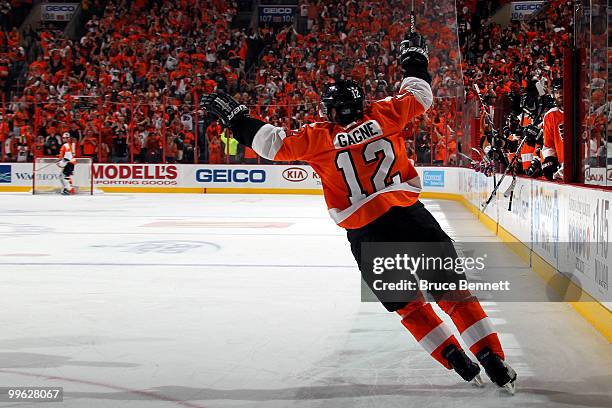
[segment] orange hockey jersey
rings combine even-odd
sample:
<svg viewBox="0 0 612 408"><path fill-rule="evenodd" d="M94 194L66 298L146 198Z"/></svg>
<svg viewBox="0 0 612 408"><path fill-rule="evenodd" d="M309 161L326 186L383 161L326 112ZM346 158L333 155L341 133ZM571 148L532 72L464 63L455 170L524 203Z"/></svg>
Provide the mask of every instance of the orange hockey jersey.
<svg viewBox="0 0 612 408"><path fill-rule="evenodd" d="M347 229L359 228L368 224L395 206L411 206L417 201L421 190L421 182L416 170L408 158L402 134L405 127L411 119L427 110L432 104L433 98L430 86L426 81L416 78L404 78L398 95L374 102L365 110L363 118L345 127L329 122L320 122L306 125L297 130L287 132L282 128L267 124L258 131L253 140L252 147L261 157L278 161L307 161L320 176L330 216L340 226Z"/></svg>
<svg viewBox="0 0 612 408"><path fill-rule="evenodd" d="M557 108L553 108L546 113L543 120L544 147L542 152L544 159L551 156L556 156L561 165L564 161L564 151L563 132L564 116L563 112Z"/></svg>
<svg viewBox="0 0 612 408"><path fill-rule="evenodd" d="M74 164L76 164L76 148L75 143L64 143L61 147L60 153L59 153L58 157L61 161L63 159L70 162Z"/></svg>
<svg viewBox="0 0 612 408"><path fill-rule="evenodd" d="M536 151L536 146L531 146L526 143L524 143L521 147L520 151L520 155L522 167L525 172L529 169L532 160ZM522 128L530 125L534 122L530 115L525 114L521 124ZM518 135L514 137L518 139Z"/></svg>

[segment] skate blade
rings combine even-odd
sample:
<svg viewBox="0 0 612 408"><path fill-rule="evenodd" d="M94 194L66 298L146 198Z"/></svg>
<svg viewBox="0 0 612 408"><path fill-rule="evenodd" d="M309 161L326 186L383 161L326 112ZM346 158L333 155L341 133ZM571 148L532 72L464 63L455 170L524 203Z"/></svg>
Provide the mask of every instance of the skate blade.
<svg viewBox="0 0 612 408"><path fill-rule="evenodd" d="M485 384L480 374L478 374L469 382L475 387L482 388L486 385Z"/></svg>
<svg viewBox="0 0 612 408"><path fill-rule="evenodd" d="M504 366L508 369L508 373L510 376L511 380L507 383L501 387L502 389L512 396L515 395L516 389L516 383L517 375L515 371L504 361Z"/></svg>
<svg viewBox="0 0 612 408"><path fill-rule="evenodd" d="M511 395L515 395L516 390L516 386L514 381L512 381L502 386L502 389L506 391L507 393Z"/></svg>

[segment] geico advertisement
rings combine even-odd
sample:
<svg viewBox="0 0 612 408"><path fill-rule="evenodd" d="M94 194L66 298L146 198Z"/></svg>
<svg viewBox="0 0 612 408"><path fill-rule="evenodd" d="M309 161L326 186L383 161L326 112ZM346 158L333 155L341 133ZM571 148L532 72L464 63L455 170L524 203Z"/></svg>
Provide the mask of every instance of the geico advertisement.
<svg viewBox="0 0 612 408"><path fill-rule="evenodd" d="M179 169L177 165L136 164L103 164L94 166L94 184L100 186L179 186Z"/></svg>
<svg viewBox="0 0 612 408"><path fill-rule="evenodd" d="M250 183L255 184L265 184L268 178L266 170L262 169L248 168L200 168L195 171L195 179L197 183L224 184L230 183L241 184L246 184Z"/></svg>
<svg viewBox="0 0 612 408"><path fill-rule="evenodd" d="M284 166L272 165L268 166L242 165L227 166L221 165L209 165L205 166L189 166L184 169L183 183L195 182L197 187L207 187L274 188L307 189L317 189L321 188L320 177L308 166Z"/></svg>
<svg viewBox="0 0 612 408"><path fill-rule="evenodd" d="M166 187L171 186L189 188L197 187L210 188L275 188L298 189L321 189L321 182L319 176L308 166L284 166L272 165L268 166L244 165L205 165L157 164L100 164L94 166L94 184L101 187L108 186L127 186Z"/></svg>

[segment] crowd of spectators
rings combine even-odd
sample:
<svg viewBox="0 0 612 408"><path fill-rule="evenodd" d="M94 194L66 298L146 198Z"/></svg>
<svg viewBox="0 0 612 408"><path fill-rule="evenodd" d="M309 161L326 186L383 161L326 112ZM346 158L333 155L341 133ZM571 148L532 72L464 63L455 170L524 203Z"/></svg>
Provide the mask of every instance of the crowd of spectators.
<svg viewBox="0 0 612 408"><path fill-rule="evenodd" d="M402 73L396 59L398 46L409 30L411 2L403 0L334 2L321 0L301 1L301 15L306 21L305 33L298 32L291 26L278 31L262 30L264 53L254 78L258 92L250 95L245 95L247 104L261 107L258 112L263 118L277 124L294 127L316 120L319 93L323 86L338 78L355 80L362 84L369 100L381 99L398 91L402 78ZM428 162L442 162L455 155L456 137L452 124L456 119L456 106L461 80L455 6L454 1L416 1L417 30L427 37L430 49L430 69L433 79L432 85L436 98L434 107L407 131L408 146L414 158ZM445 145L444 149L431 150L432 146Z"/></svg>
<svg viewBox="0 0 612 408"><path fill-rule="evenodd" d="M306 33L300 34L292 27L248 30L231 28L236 9L233 3L218 0L173 2L160 0L110 0L101 18L95 16L86 24L84 36L77 41L69 40L62 32L51 29L25 31L31 61L22 95L7 104L1 137L5 159L20 161L31 160L33 156L53 154L57 151L61 133L69 131L76 137L84 155L103 161L192 162L249 161L257 158L253 152L236 147L233 141L197 107L197 96L215 89L229 92L250 106L253 113L274 123L295 127L317 119L318 96L324 84L339 78L353 78L363 83L370 99L380 98L398 89L401 78L395 59L396 47L406 31L410 13L406 1L351 1L340 4L322 0L302 2L301 7L308 25ZM461 78L458 71L459 51L445 52L443 45L456 40L453 3L426 2L419 20L419 29L428 36L432 51L431 66L434 73L434 86L440 99L452 94ZM420 127L424 129L444 121L447 109L431 111ZM255 58L263 45L265 51L260 59Z"/></svg>
<svg viewBox="0 0 612 408"><path fill-rule="evenodd" d="M352 78L363 84L369 101L396 93L403 76L396 60L397 46L409 28L411 1L403 0L334 2L326 0L300 0L299 15L306 27L300 32L294 26L241 29L232 24L237 12L236 3L218 0L171 1L161 0L90 0L91 6L104 11L87 22L82 39L72 40L54 29L25 30L21 40L17 31L4 32L7 54L0 54L0 81L5 71L2 64L30 61L22 93L6 102L0 135L4 160L26 161L35 156L57 154L62 133L69 132L81 147L81 154L105 162L237 162L258 160L250 149L242 149L221 127L198 108L199 95L217 90L231 93L250 107L253 115L276 124L294 128L318 119L319 94L324 85L339 78ZM568 12L563 0L553 0L544 17L527 22L513 22L505 28L488 20L497 2L471 0L455 1L415 1L418 29L428 39L435 100L434 107L406 129L407 148L419 163L456 163L462 129L458 125L463 93L472 98L471 84L478 83L486 94L496 95L522 85L534 66L553 77L561 75L560 49L568 40ZM25 49L18 44L24 39Z"/></svg>
<svg viewBox="0 0 612 408"><path fill-rule="evenodd" d="M464 82L468 100L475 97L474 83L478 85L484 96L493 101L499 96L526 89L528 80L545 77L550 86L553 79L562 77L562 58L563 48L569 45L572 28L573 1L564 0L550 0L543 10L531 18L514 21L505 26L495 23L490 19L492 10L488 1L465 1L459 16L460 39L463 62Z"/></svg>
<svg viewBox="0 0 612 408"><path fill-rule="evenodd" d="M26 71L27 67L26 57L24 47L22 47L22 39L20 34L18 28L31 8L32 0L0 0L0 90L4 95L8 95L13 88L19 85L20 76Z"/></svg>
<svg viewBox="0 0 612 408"><path fill-rule="evenodd" d="M197 1L121 0L107 2L101 18L94 16L87 22L85 36L74 42L59 31L46 29L36 33L40 52L30 64L22 95L5 105L6 113L5 128L0 136L4 143L4 154L9 160L24 161L38 155L52 155L57 151L61 133L69 132L81 147L81 154L105 161L194 162L195 133L216 138L211 144L221 141L221 134L214 125L209 129L195 129L205 125L204 114L197 109L197 96L215 89L233 93L241 91L247 49L245 32L229 27L235 12L231 2L216 0ZM208 157L207 140L203 138L202 148Z"/></svg>

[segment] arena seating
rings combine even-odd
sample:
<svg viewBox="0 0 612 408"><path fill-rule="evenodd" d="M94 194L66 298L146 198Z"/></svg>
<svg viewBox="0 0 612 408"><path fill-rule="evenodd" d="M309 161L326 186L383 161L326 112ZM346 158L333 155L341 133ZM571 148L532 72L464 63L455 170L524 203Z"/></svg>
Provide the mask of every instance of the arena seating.
<svg viewBox="0 0 612 408"><path fill-rule="evenodd" d="M3 160L27 161L36 156L57 154L60 134L67 131L80 141L81 154L102 161L125 162L237 162L258 160L252 152L240 149L233 155L221 128L197 108L199 96L217 89L232 93L250 107L253 115L283 126L296 127L317 119L318 96L322 86L338 77L352 78L362 83L370 100L384 97L398 90L402 75L395 59L395 48L405 34L410 10L407 1L365 1L342 3L321 0L300 2L307 11L307 32L300 34L292 28L259 28L256 32L231 27L237 10L231 3L219 0L196 1L136 0L131 2L110 0L100 18L92 16L81 39L74 42L55 29L27 30L28 48L21 48L17 31L4 32L0 65L0 78L6 86L10 74L30 60L23 88L3 103L4 115L0 133ZM407 146L417 163L455 164L462 130L459 125L461 85L467 90L468 99L473 97L471 87L476 82L485 93L498 94L523 86L531 67L537 67L552 79L561 74L560 52L569 37L569 11L564 1L554 0L543 18L521 23L515 22L504 28L488 21L491 6L483 12L481 1L467 0L458 2L458 17L453 2L428 2L435 5L419 10L418 29L427 37L431 51L430 66L436 98L433 109L406 130ZM474 34L473 26L478 26L479 35Z"/></svg>

